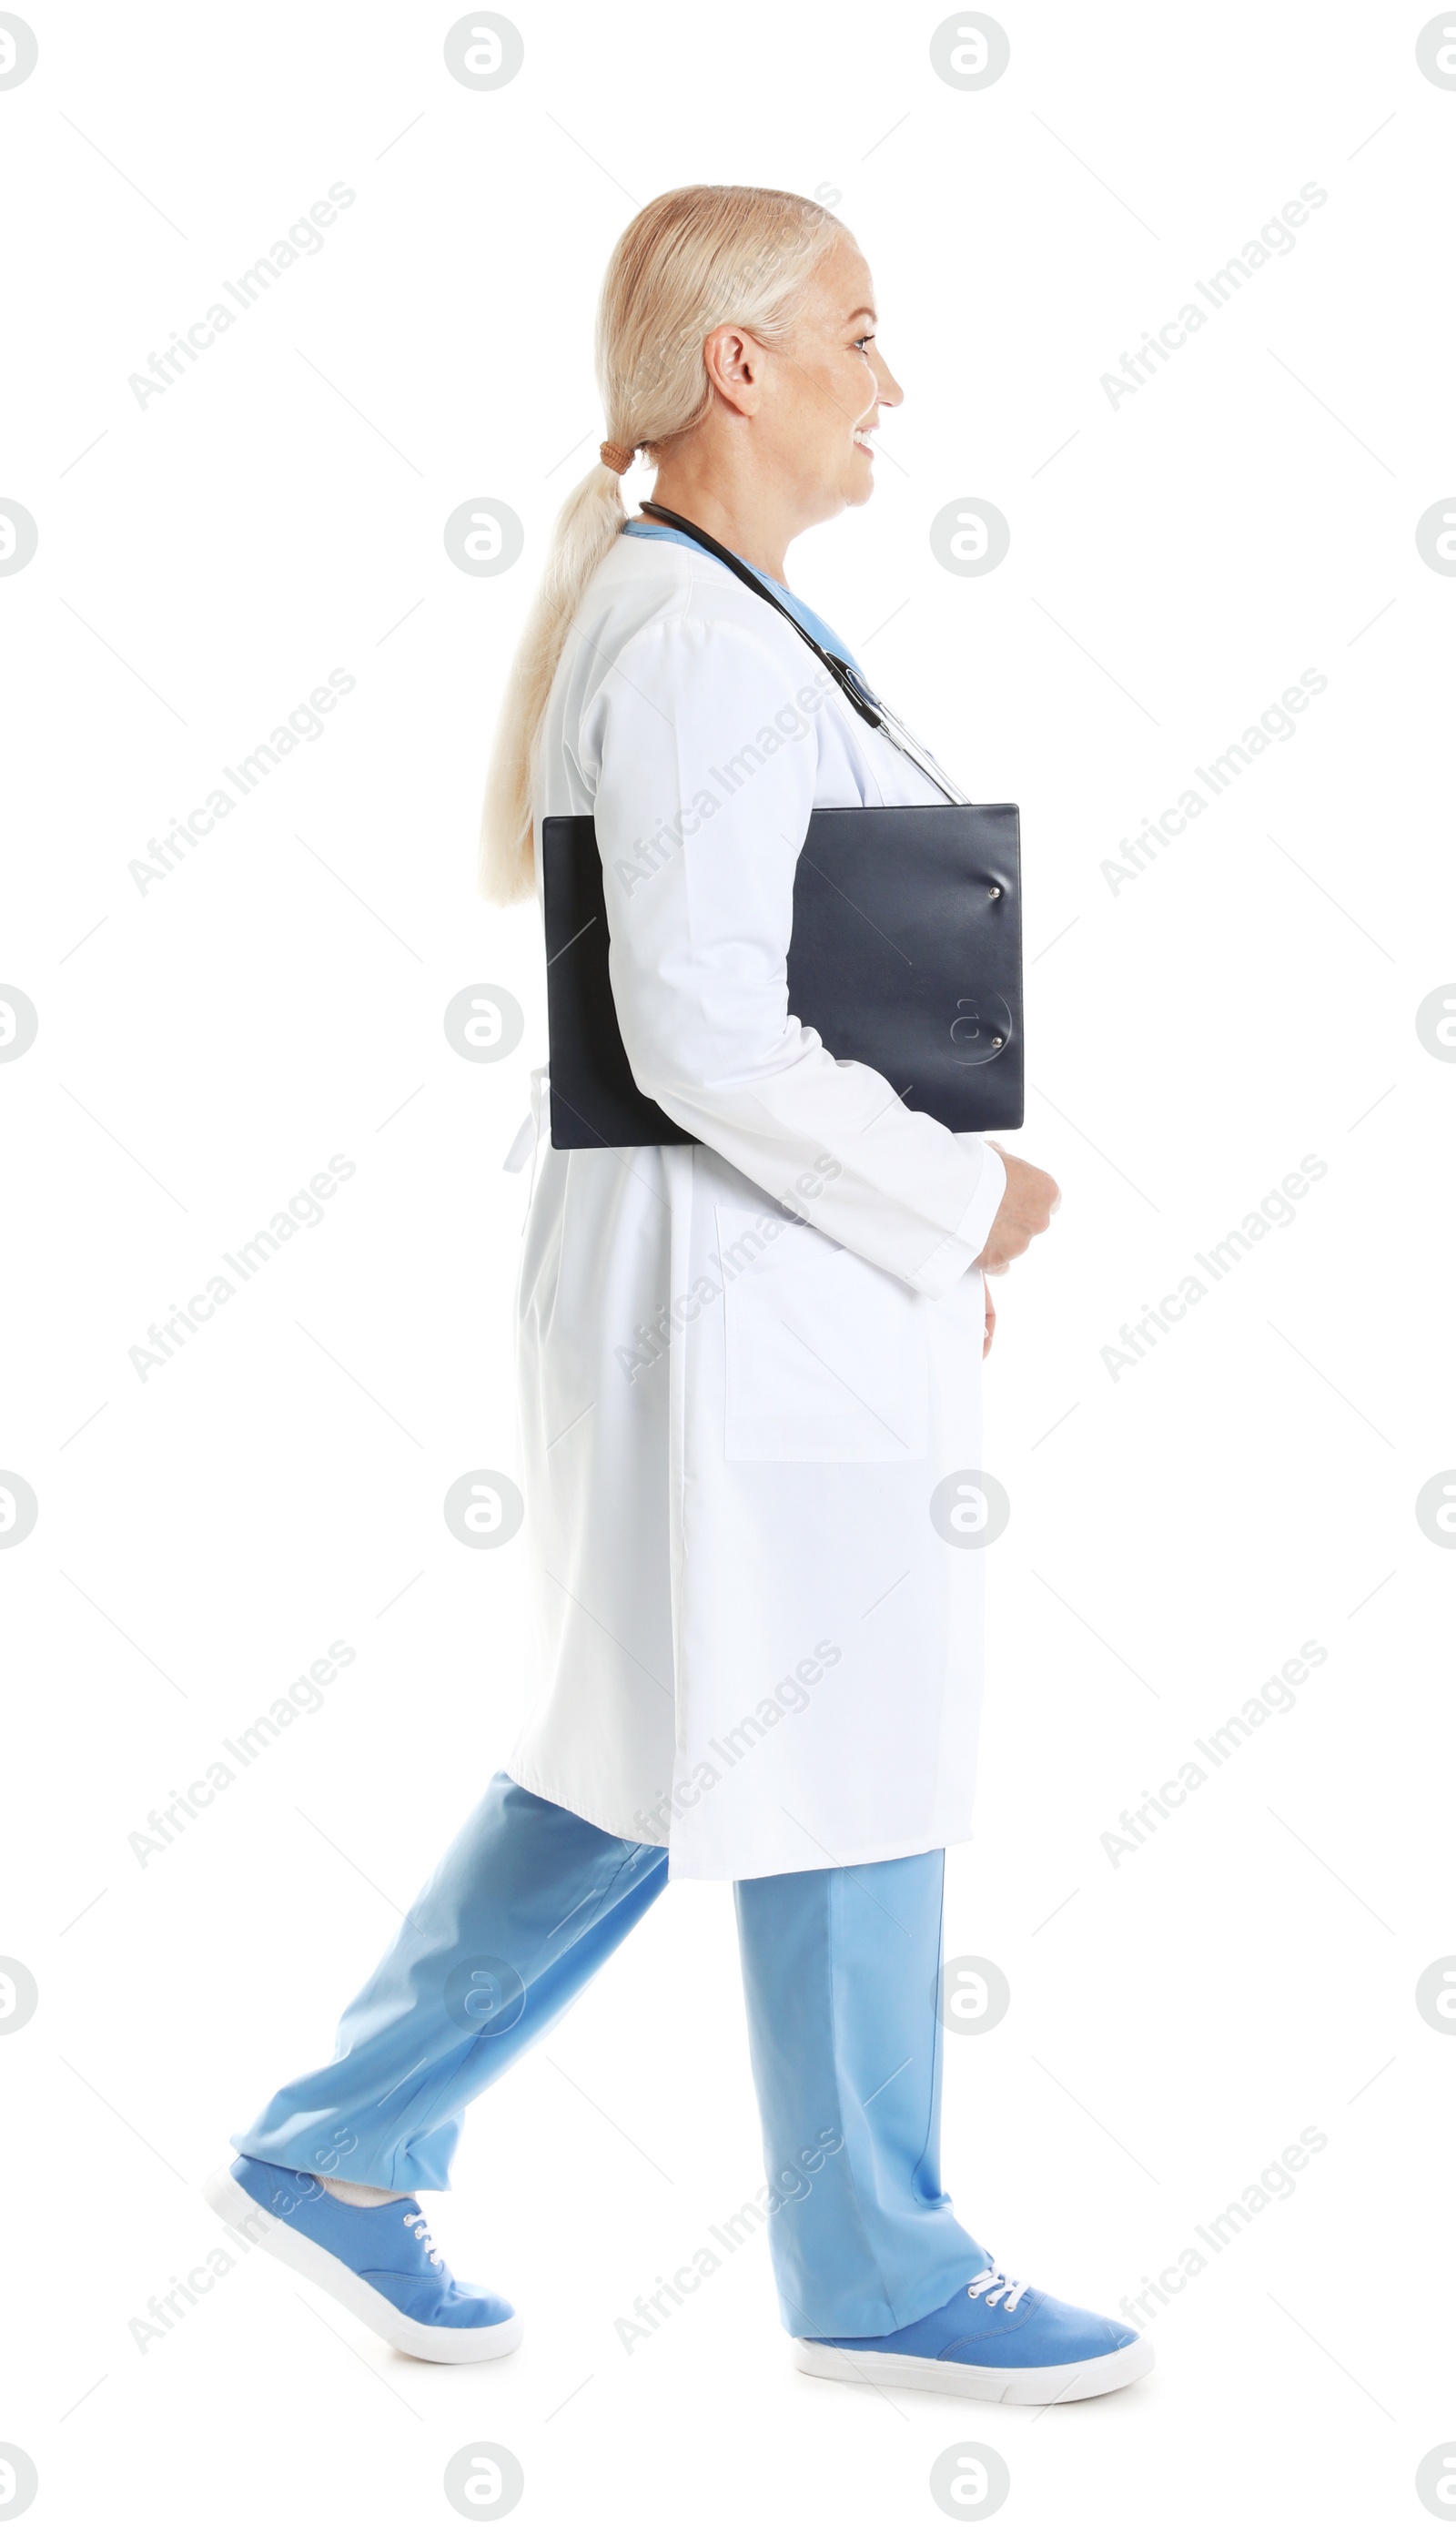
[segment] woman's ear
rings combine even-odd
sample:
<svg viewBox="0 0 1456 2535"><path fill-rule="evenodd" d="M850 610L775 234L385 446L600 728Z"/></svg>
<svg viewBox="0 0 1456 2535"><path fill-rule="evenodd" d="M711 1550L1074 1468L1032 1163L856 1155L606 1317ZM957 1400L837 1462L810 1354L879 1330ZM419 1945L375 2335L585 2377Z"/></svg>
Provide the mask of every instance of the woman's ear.
<svg viewBox="0 0 1456 2535"><path fill-rule="evenodd" d="M704 364L714 389L733 409L748 415L758 410L762 396L763 347L742 329L727 324L715 330L704 340L703 352Z"/></svg>

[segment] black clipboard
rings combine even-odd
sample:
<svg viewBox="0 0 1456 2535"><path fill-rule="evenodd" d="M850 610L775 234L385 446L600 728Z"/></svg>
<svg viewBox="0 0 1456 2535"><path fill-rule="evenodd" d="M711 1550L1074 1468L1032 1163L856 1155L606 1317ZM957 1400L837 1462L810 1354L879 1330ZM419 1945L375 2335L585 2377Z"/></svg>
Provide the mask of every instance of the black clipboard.
<svg viewBox="0 0 1456 2535"><path fill-rule="evenodd" d="M1019 815L1016 806L946 803L814 811L796 870L792 934L787 959L788 1011L819 1033L832 1057L873 1066L908 1107L929 1112L954 1132L1018 1129L1024 1118ZM697 1143L637 1086L624 1046L611 988L603 871L591 817L547 817L542 834L550 1049L551 1142L557 1149Z"/></svg>

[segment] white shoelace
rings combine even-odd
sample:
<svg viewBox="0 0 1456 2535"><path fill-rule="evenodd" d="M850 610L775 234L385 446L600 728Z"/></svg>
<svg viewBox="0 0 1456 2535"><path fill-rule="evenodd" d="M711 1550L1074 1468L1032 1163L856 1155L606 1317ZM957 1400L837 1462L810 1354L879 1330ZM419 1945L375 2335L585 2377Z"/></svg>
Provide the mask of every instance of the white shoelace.
<svg viewBox="0 0 1456 2535"><path fill-rule="evenodd" d="M1013 2312L1030 2283L1015 2279L993 2266L976 2276L968 2286L967 2294L972 2298L984 2294L988 2309L1003 2302L1007 2313Z"/></svg>
<svg viewBox="0 0 1456 2535"><path fill-rule="evenodd" d="M407 2210L402 2213L403 2223L412 2230L418 2242L422 2243L432 2263L437 2267L444 2268L444 2258L436 2249L426 2221L421 2213L411 2213Z"/></svg>

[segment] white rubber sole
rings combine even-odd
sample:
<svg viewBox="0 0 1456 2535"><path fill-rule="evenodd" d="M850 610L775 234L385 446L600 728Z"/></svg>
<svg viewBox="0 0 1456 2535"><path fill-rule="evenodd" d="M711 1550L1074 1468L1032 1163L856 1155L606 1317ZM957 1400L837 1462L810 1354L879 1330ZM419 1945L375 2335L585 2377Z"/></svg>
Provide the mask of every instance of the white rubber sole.
<svg viewBox="0 0 1456 2535"><path fill-rule="evenodd" d="M953 2395L995 2403L1042 2406L1086 2398L1118 2390L1147 2374L1155 2366L1155 2351L1140 2336L1122 2348L1099 2356L1071 2368L1065 2366L1000 2370L898 2353L864 2354L801 2339L793 2343L794 2364L805 2374L837 2380Z"/></svg>
<svg viewBox="0 0 1456 2535"><path fill-rule="evenodd" d="M518 2314L493 2325L464 2328L421 2324L401 2313L333 2255L264 2208L241 2187L226 2167L219 2167L202 2187L209 2205L252 2244L268 2251L346 2309L390 2346L413 2358L443 2364L461 2364L504 2357L518 2347L524 2326Z"/></svg>

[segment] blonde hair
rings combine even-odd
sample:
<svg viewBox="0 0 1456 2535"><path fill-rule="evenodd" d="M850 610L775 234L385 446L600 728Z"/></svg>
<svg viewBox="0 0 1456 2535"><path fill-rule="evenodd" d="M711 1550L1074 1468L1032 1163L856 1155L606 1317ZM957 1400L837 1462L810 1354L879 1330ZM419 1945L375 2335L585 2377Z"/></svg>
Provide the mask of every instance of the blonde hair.
<svg viewBox="0 0 1456 2535"><path fill-rule="evenodd" d="M624 451L654 453L701 420L713 396L701 354L705 337L720 325L736 321L769 346L784 340L797 318L819 263L844 229L828 210L808 198L764 188L698 185L667 193L643 208L619 240L606 271L597 318L595 357L608 439ZM541 580L507 679L489 771L481 826L480 888L502 904L529 896L534 884L531 773L534 749L554 677L579 597L626 522L619 474L600 462L583 477L559 513Z"/></svg>

